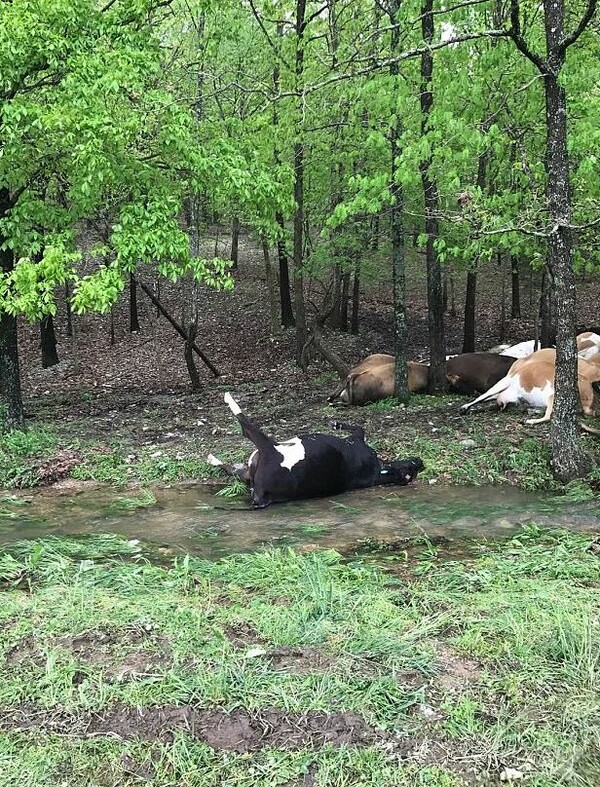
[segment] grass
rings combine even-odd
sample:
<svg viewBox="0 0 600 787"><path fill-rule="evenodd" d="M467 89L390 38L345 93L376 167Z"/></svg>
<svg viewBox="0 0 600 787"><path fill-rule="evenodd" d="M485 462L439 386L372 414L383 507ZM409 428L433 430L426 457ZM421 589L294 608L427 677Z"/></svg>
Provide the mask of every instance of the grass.
<svg viewBox="0 0 600 787"><path fill-rule="evenodd" d="M5 433L0 433L0 488L11 488L35 486L38 481L38 461L52 456L57 446L58 440L56 435L50 430L43 428L33 428L26 430L15 430Z"/></svg>
<svg viewBox="0 0 600 787"><path fill-rule="evenodd" d="M459 787L469 784L497 784L503 769L514 768L534 787L594 786L600 778L600 629L600 562L589 537L529 526L506 544L466 561L432 560L431 551L385 570L363 561L346 562L332 550L302 555L286 549L229 557L214 563L187 555L160 566L147 561L137 545L112 536L70 540L48 539L14 545L0 555L0 651L4 658L0 697L0 785L136 785L273 785ZM236 731L241 741L256 724L261 731L251 747L221 748L218 738L206 738L202 726L176 725L170 737L152 731L160 707L166 712L247 714L248 723ZM328 718L339 730L360 729L362 736L350 742L321 736ZM119 727L115 719L128 708L134 709L133 721ZM108 718L106 731L94 734L89 721ZM308 733L305 725L315 712L323 715ZM289 727L290 739L269 737Z"/></svg>
<svg viewBox="0 0 600 787"><path fill-rule="evenodd" d="M394 400L384 400L360 409L370 444L384 457L421 456L426 464L421 479L453 484L510 484L526 490L560 491L564 489L553 479L549 465L550 453L547 427L523 426L523 415L515 410L502 413L487 411L468 416L460 415L457 408L463 397L447 396L413 396L408 408L396 406ZM76 480L100 482L118 486L165 484L219 477L220 471L200 458L207 455L208 449L194 437L148 445L138 445L139 430L133 429L103 441L80 438L81 424L62 425L55 431L36 425L26 431L0 435L0 490L32 486L56 480L52 475L54 465L61 467L63 454L74 458L64 472ZM564 490L572 501L591 499L600 479L600 440L589 436L584 439L598 466L588 477L568 485ZM226 461L237 462L246 460L249 446L232 434L218 440L213 449ZM238 496L242 491L241 486L228 485L222 492L223 496ZM331 410L325 407L319 417L325 431ZM272 430L276 433L282 428L272 424Z"/></svg>

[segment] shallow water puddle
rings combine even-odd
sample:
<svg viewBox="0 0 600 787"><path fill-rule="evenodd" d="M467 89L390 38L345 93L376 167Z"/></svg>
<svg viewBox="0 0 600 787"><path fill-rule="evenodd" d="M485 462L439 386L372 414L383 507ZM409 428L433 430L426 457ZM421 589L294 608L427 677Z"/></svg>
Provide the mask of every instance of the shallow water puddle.
<svg viewBox="0 0 600 787"><path fill-rule="evenodd" d="M198 486L155 490L156 501L148 506L148 494L101 489L62 492L50 491L0 498L0 543L51 535L63 536L114 533L129 539L138 539L158 545L188 551L210 558L272 546L288 545L300 549L321 548L366 551L373 545L396 542L421 536L434 541L443 540L450 552L461 551L461 545L472 540L494 540L508 537L522 525L531 522L547 527L558 526L591 532L600 528L600 502L570 503L563 497L526 492L510 487L450 487L417 485L392 490L384 487L357 491L330 498L277 505L258 511L250 510L245 499L228 500L218 496L216 487Z"/></svg>

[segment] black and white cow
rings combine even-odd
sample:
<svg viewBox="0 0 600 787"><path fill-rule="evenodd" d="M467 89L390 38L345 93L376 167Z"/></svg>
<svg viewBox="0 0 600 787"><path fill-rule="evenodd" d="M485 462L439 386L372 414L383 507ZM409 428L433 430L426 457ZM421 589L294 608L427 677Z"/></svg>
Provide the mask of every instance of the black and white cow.
<svg viewBox="0 0 600 787"><path fill-rule="evenodd" d="M226 465L211 454L208 458L209 462L242 479L249 485L253 506L261 509L272 503L338 494L350 490L390 484L405 485L412 481L423 467L422 459L413 458L385 463L378 458L374 450L365 443L363 429L336 422L332 424L333 428L351 432L345 439L332 435L318 433L298 436L284 442L276 443L259 429L242 411L231 395L226 393L225 401L241 425L243 435L255 445L256 449L249 458L247 465Z"/></svg>

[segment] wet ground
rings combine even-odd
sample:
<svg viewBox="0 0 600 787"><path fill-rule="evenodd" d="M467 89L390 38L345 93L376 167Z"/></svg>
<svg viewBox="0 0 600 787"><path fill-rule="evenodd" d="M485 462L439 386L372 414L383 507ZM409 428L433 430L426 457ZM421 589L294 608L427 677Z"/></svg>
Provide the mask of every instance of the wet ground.
<svg viewBox="0 0 600 787"><path fill-rule="evenodd" d="M406 541L441 544L450 553L461 553L470 542L491 541L508 538L524 524L533 523L545 527L564 527L592 533L600 528L600 504L598 500L575 503L562 496L526 492L510 487L454 487L420 484L396 490L381 488L356 491L335 497L276 505L261 511L250 510L245 498L228 499L217 495L217 487L196 485L153 490L154 502L149 492L130 492L128 497L108 487L73 491L11 495L0 499L0 543L51 535L64 536L112 533L172 551L183 551L214 559L228 554L284 545L298 549L333 548L343 552L373 552L387 545L400 547Z"/></svg>

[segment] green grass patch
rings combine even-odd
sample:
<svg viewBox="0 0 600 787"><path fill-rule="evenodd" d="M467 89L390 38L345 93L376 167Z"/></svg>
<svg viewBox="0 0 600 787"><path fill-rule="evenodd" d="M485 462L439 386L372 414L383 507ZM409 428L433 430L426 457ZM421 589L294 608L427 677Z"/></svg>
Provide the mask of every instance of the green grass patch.
<svg viewBox="0 0 600 787"><path fill-rule="evenodd" d="M9 488L35 486L38 481L38 468L39 460L51 456L56 448L58 441L56 434L49 430L41 428L31 428L26 430L15 430L0 434L0 487Z"/></svg>
<svg viewBox="0 0 600 787"><path fill-rule="evenodd" d="M600 740L600 561L589 537L528 526L506 544L468 560L434 560L431 555L403 561L400 573L358 560L349 563L333 550L301 555L287 549L232 556L214 563L187 555L160 566L149 561L135 544L117 538L51 539L15 544L0 555L0 656L4 665L0 688L0 785L94 784L211 785L302 785L308 779L320 787L355 785L463 787L476 777L480 784L497 784L504 767L516 769L534 786L598 784ZM238 743L255 730L260 730L249 749L220 747L218 733L240 714L247 720L236 732ZM182 714L228 713L209 735L199 722L193 729L176 721ZM99 719L106 725L93 733Z"/></svg>
<svg viewBox="0 0 600 787"><path fill-rule="evenodd" d="M131 455L122 445L114 445L108 448L97 445L86 449L84 458L71 472L72 477L79 480L93 480L118 486L123 486L133 482L148 484L157 482L171 483L215 474L215 468L206 462L191 456L172 455L166 451L158 451L146 447Z"/></svg>

